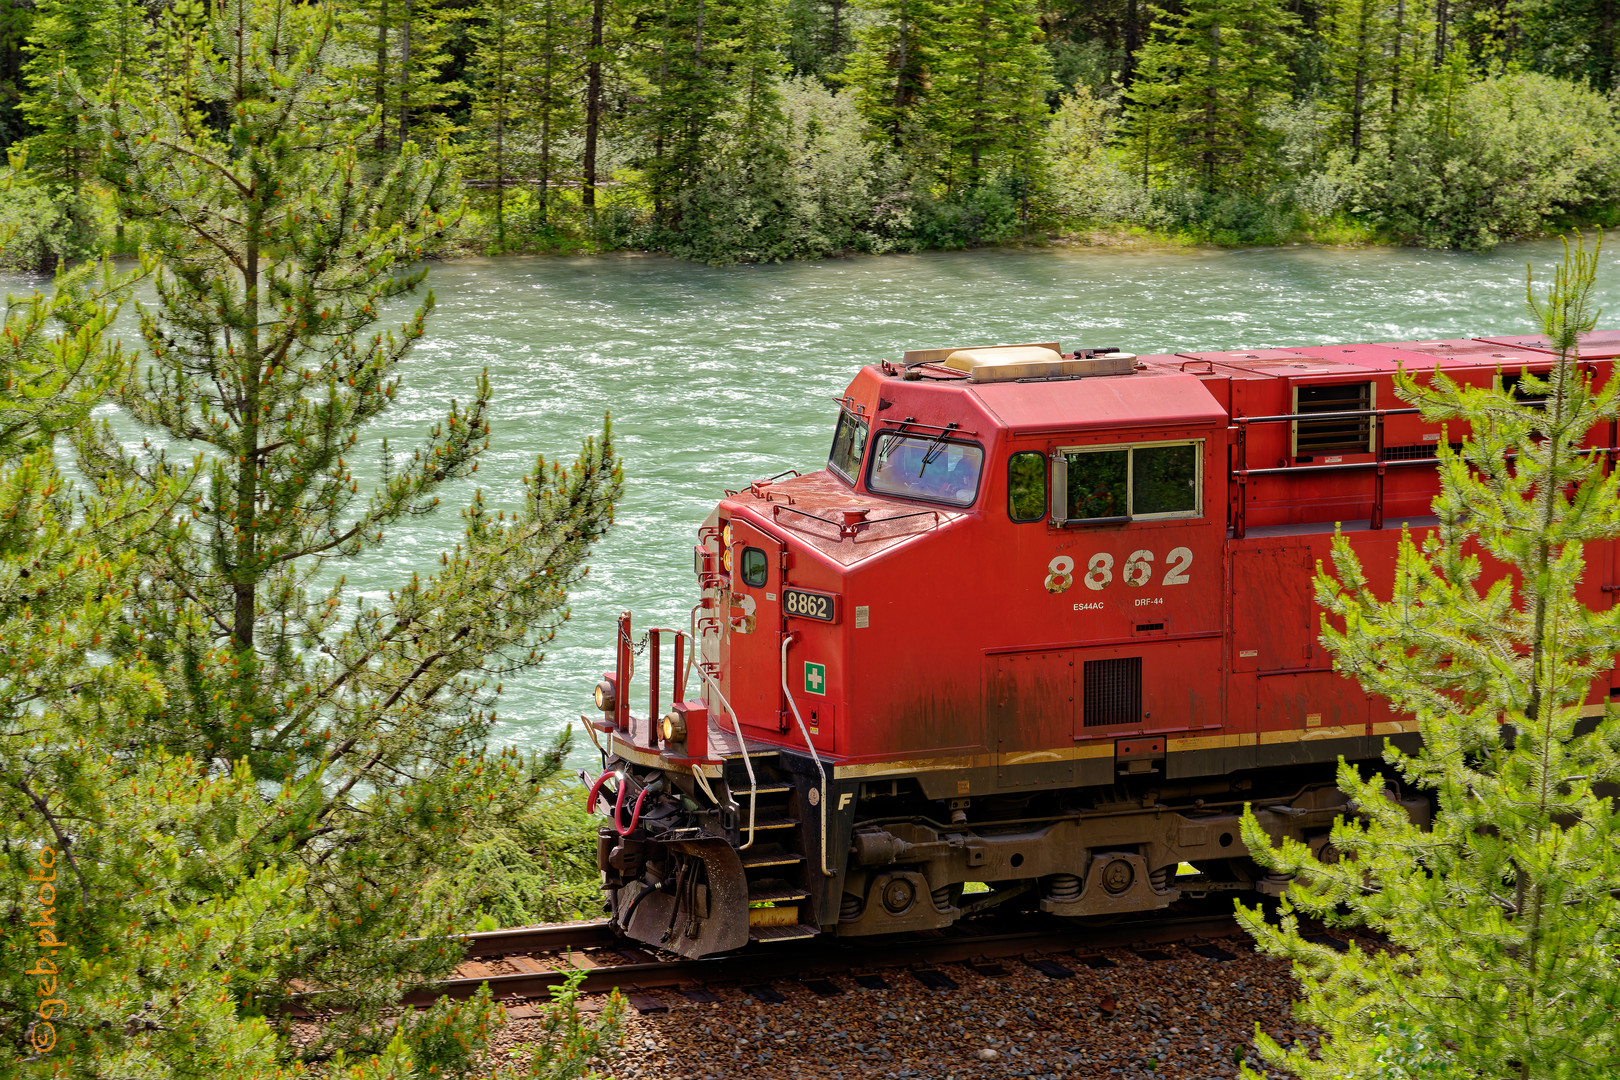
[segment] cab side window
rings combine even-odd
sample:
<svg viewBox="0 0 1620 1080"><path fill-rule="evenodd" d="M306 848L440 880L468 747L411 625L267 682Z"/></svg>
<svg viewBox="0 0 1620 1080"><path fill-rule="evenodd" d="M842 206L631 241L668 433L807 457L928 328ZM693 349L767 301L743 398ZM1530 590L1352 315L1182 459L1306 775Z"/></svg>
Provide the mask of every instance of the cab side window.
<svg viewBox="0 0 1620 1080"><path fill-rule="evenodd" d="M1067 470L1068 520L1123 517L1129 514L1129 450L1107 450L1066 454Z"/></svg>
<svg viewBox="0 0 1620 1080"><path fill-rule="evenodd" d="M1041 520L1045 515L1047 507L1047 460L1044 453L1032 451L1013 453L1008 460L1008 515L1013 522L1032 522Z"/></svg>
<svg viewBox="0 0 1620 1080"><path fill-rule="evenodd" d="M1054 455L1054 482L1065 503L1060 507L1054 502L1055 523L1112 522L1199 516L1202 512L1201 467L1202 441L1064 449Z"/></svg>
<svg viewBox="0 0 1620 1080"><path fill-rule="evenodd" d="M1185 443L1137 448L1132 451L1132 516L1150 516L1197 513L1196 501L1198 488L1197 449L1193 444Z"/></svg>

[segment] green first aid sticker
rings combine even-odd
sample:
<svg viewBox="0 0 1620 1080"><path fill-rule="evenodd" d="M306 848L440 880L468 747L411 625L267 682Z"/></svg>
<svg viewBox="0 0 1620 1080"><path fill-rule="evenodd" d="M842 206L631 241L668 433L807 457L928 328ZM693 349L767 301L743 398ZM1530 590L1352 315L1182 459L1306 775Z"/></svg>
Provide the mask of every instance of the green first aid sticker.
<svg viewBox="0 0 1620 1080"><path fill-rule="evenodd" d="M825 695L826 673L825 665L817 663L806 662L804 666L804 686L805 692L818 695Z"/></svg>

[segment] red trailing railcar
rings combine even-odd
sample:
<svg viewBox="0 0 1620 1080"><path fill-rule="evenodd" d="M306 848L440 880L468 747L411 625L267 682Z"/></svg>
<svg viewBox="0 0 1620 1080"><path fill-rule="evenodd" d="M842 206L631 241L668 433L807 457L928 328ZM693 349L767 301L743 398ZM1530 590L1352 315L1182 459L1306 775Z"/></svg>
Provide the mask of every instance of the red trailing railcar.
<svg viewBox="0 0 1620 1080"><path fill-rule="evenodd" d="M754 940L936 928L995 904L1019 904L1070 917L1162 908L1188 892L1274 888L1242 846L1237 819L1249 802L1267 830L1321 847L1344 804L1332 781L1337 758L1379 764L1385 738L1410 743L1416 725L1333 671L1319 639L1312 573L1341 526L1376 583L1390 578L1400 527L1429 528L1437 443L1466 434L1427 423L1394 392L1400 368L1479 385L1550 369L1554 358L1542 339L1512 337L1146 356L1044 345L924 351L860 370L841 399L827 468L730 491L701 529L693 557L701 596L688 626L636 634L621 615L615 669L603 677L587 727L605 757L588 799L610 819L600 832L599 859L611 917L632 937L693 956L731 950ZM1591 553L1585 603L1605 607L1618 570L1611 544ZM1620 349L1620 332L1588 336L1580 360L1601 383ZM1421 817L1428 804L1391 781L1391 793ZM1614 677L1590 692L1594 711L1620 690ZM1620 447L1615 431L1593 431L1590 447Z"/></svg>

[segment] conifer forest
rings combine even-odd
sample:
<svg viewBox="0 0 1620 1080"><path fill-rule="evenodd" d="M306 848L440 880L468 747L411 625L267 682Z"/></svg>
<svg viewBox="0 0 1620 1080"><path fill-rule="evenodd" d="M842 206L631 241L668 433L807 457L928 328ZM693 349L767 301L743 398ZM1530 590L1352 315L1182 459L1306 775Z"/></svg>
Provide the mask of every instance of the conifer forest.
<svg viewBox="0 0 1620 1080"><path fill-rule="evenodd" d="M445 147L468 187L470 208L449 234L456 250L481 253L653 250L716 263L961 246L1102 230L1226 244L1374 241L1476 249L1567 225L1613 221L1620 161L1615 90L1620 58L1620 3L1610 0L997 0L337 0L333 46L320 76L353 117L375 112L364 152L379 169L406 146ZM89 122L75 89L192 79L219 10L203 0L5 0L0 47L0 133L25 171L0 202L0 217L20 227L6 258L36 268L103 250L134 252L104 161L104 134Z"/></svg>

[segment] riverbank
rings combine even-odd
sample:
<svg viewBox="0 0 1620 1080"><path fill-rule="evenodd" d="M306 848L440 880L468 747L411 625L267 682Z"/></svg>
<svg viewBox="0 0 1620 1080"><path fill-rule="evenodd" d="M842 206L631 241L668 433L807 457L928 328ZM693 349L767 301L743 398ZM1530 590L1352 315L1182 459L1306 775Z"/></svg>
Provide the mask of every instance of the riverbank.
<svg viewBox="0 0 1620 1080"><path fill-rule="evenodd" d="M825 259L837 260L869 255L991 251L1038 251L1052 249L1090 249L1140 252L1235 251L1281 247L1354 248L1380 247L1396 249L1414 247L1355 223L1335 222L1316 229L1298 231L1283 237L1248 243L1218 243L1194 231L1157 229L1146 226L1117 223L1103 223L1050 234L1030 234L989 242L948 247L896 247L882 252L852 248L805 258L754 260L728 260L720 266L732 262L813 262ZM599 255L628 255L659 256L702 263L678 254L651 248L600 247L581 240L551 246L497 251L490 237L480 235L452 238L435 257L438 261L460 261L471 258L574 258Z"/></svg>

